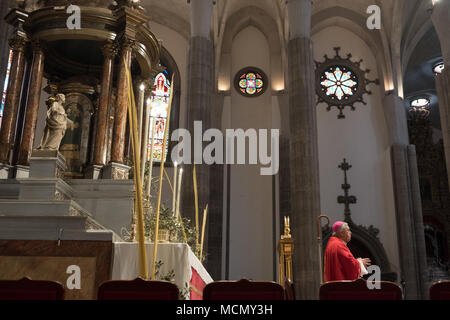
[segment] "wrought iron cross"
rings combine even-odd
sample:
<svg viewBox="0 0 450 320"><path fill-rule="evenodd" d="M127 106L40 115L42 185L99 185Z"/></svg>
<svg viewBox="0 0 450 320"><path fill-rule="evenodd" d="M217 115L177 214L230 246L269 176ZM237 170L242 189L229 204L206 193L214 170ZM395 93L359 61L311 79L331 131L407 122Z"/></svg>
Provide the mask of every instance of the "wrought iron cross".
<svg viewBox="0 0 450 320"><path fill-rule="evenodd" d="M347 171L352 167L344 158L343 162L337 167L344 171L344 182L341 186L344 191L344 195L342 196L338 196L337 200L339 204L344 204L345 207L344 212L345 217L345 221L351 221L351 217L350 204L356 204L357 200L358 199L354 196L349 196L349 190L351 187L347 180Z"/></svg>

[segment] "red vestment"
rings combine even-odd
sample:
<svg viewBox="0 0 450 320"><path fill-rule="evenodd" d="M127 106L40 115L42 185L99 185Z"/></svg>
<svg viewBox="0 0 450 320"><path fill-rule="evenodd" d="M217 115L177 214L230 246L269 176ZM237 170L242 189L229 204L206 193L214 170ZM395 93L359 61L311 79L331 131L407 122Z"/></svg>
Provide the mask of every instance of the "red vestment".
<svg viewBox="0 0 450 320"><path fill-rule="evenodd" d="M336 237L330 237L325 251L324 262L324 282L332 281L351 280L355 280L359 277L361 270L360 264L358 260L354 258L353 254L351 252L343 241Z"/></svg>

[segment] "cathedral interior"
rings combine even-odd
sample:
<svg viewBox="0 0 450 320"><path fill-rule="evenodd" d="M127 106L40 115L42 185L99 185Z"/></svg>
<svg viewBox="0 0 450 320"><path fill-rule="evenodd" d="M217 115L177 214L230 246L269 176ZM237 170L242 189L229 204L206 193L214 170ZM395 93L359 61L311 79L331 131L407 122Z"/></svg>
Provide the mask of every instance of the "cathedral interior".
<svg viewBox="0 0 450 320"><path fill-rule="evenodd" d="M13 280L28 276L43 280L65 281L67 265L80 265L91 290L71 294L71 299L93 299L94 289L106 280L119 280L125 269L125 243L136 244L150 224L150 215L161 207L191 226L197 236L190 244L183 228L184 241L195 254L202 279L280 281L280 243L288 221L292 242L292 277L298 299L318 299L323 251L331 234L331 228L320 223L319 215L349 223L353 234L348 246L355 257L368 257L381 269L381 279L401 285L406 299L427 299L430 284L450 277L450 70L450 0L33 0L1 0L0 5L0 79L2 95L0 110L0 280ZM234 143L230 162L228 132L245 131L243 161L234 159ZM218 161L207 161L208 142L226 137L211 156ZM261 174L270 164L275 172ZM182 236L162 244L181 242ZM185 148L180 156L180 134Z"/></svg>

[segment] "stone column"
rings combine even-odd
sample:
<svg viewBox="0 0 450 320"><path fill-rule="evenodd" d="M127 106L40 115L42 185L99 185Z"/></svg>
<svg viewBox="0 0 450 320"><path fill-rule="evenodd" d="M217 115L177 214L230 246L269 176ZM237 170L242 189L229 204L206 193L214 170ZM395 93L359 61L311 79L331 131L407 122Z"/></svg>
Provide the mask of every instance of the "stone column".
<svg viewBox="0 0 450 320"><path fill-rule="evenodd" d="M31 71L31 75L28 101L23 131L19 153L18 165L25 166L29 166L29 160L32 150L34 141L36 124L41 93L44 69L44 55L42 45L40 42L34 41L32 45L33 49L33 59Z"/></svg>
<svg viewBox="0 0 450 320"><path fill-rule="evenodd" d="M0 163L6 164L10 164L10 151L14 143L14 141L19 103L24 71L25 61L24 52L26 44L26 39L16 36L9 41L10 45L13 49L13 60L10 73L10 79L8 84L5 104L0 134Z"/></svg>
<svg viewBox="0 0 450 320"><path fill-rule="evenodd" d="M213 4L213 0L191 0L191 37L189 41L188 61L187 92L187 109L186 116L187 120L186 127L193 136L194 132L194 121L202 121L202 131L204 131L211 127L211 115L212 101L214 85L214 49L212 40L210 39L211 23ZM206 205L210 200L210 166L198 163L202 161L202 151L193 149L192 156L192 163L197 159L196 172L198 189L199 209L200 215ZM182 214L195 222L195 216L194 193L192 179L193 165L184 165L183 187Z"/></svg>
<svg viewBox="0 0 450 320"><path fill-rule="evenodd" d="M439 105L439 109L442 131L444 147L448 176L449 186L450 184L450 171L449 173L450 165L450 117L449 119L450 113L450 68L446 67L441 74L436 74L436 90L438 95Z"/></svg>
<svg viewBox="0 0 450 320"><path fill-rule="evenodd" d="M416 154L414 145L410 145L409 141L406 114L403 101L393 92L386 95L383 101L385 117L389 133L391 147L392 169L396 210L397 232L399 245L400 265L401 272L400 280L405 282L406 299L423 299L427 297L428 286L426 282L427 270L424 232L418 172Z"/></svg>
<svg viewBox="0 0 450 320"><path fill-rule="evenodd" d="M288 45L288 75L289 79L288 86L289 96L290 134L291 140L290 144L291 202L292 235L295 240L293 262L294 266L294 283L298 299L318 299L320 280L319 258L317 252L315 224L320 212L319 166L318 157L318 140L315 101L315 76L313 54L312 50L313 46L310 36L311 28L311 15L312 5L311 0L288 0L288 4L290 32L290 39Z"/></svg>
<svg viewBox="0 0 450 320"><path fill-rule="evenodd" d="M121 179L127 179L129 167L124 165L124 152L126 143L125 139L127 115L128 113L128 93L129 87L133 83L128 83L126 71L126 65L130 70L131 64L132 47L135 42L127 38L125 38L122 43L119 72L117 83L117 100L115 110L113 133L111 155L111 163L105 168L106 178Z"/></svg>
<svg viewBox="0 0 450 320"><path fill-rule="evenodd" d="M450 38L448 35L450 28L450 1L440 1L436 2L433 8L432 19L433 24L438 34L445 65L448 68L450 65Z"/></svg>
<svg viewBox="0 0 450 320"><path fill-rule="evenodd" d="M101 168L105 165L106 145L106 141L108 109L110 103L110 99L112 83L112 79L114 63L114 59L116 52L114 44L109 42L104 45L102 49L104 58L102 78L98 108L96 118L96 132L94 146L94 153L93 164L89 171L90 173L89 178L98 179Z"/></svg>
<svg viewBox="0 0 450 320"><path fill-rule="evenodd" d="M448 33L450 29L450 5L448 1L437 1L433 9L432 20L439 37L445 68L441 74L436 74L436 85L439 101L439 109L441 117L441 121L444 145L449 184L450 186L450 129L449 125L450 105L450 40L448 36Z"/></svg>

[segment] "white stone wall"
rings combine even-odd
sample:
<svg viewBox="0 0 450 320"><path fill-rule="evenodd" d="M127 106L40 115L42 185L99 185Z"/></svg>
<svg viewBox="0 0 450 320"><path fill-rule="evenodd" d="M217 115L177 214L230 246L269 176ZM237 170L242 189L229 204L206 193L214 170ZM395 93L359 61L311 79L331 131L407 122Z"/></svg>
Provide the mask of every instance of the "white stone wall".
<svg viewBox="0 0 450 320"><path fill-rule="evenodd" d="M256 280L273 280L273 256L276 249L273 245L273 217L272 176L260 176L260 165L231 165L230 194L230 204L229 275L230 279L250 278ZM273 127L279 127L279 114L277 102L273 105L272 93L270 84L265 94L255 98L248 98L243 96L236 91L232 82L237 72L244 67L253 66L263 70L271 82L271 62L268 43L264 35L253 26L249 26L237 34L234 38L231 52L231 96L225 105L223 117L224 121L224 128L261 129L269 129Z"/></svg>
<svg viewBox="0 0 450 320"><path fill-rule="evenodd" d="M344 113L347 119L337 120L338 110L333 108L329 113L326 109L327 105L323 103L317 106L321 201L322 214L328 215L333 221L344 219L344 206L337 203L337 196L344 194L341 185L344 181L343 171L337 168L344 158L353 166L348 173L348 178L351 185L350 194L357 197L357 204L351 206L352 218L355 223L367 226L373 225L380 230L380 239L384 246L390 262L392 271L399 271L394 196L388 133L383 112L382 99L382 87L372 84L368 87L374 94L365 96L366 106L362 104L356 104L356 110L345 109ZM377 73L377 68L375 58L366 44L355 34L339 27L329 27L313 35L315 60L322 61L325 53L330 57L334 56L334 47L341 47L341 56L346 57L347 53L352 53L354 62L364 58L361 68L371 70L368 79L382 78Z"/></svg>

